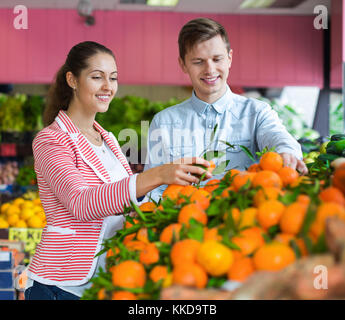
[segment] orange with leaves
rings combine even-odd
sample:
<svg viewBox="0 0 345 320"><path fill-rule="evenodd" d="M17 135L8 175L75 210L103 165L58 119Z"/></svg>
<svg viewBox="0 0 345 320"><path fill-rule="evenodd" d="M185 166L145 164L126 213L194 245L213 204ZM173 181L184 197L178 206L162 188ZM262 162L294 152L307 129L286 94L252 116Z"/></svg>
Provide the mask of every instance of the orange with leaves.
<svg viewBox="0 0 345 320"><path fill-rule="evenodd" d="M206 272L202 267L195 263L190 262L186 262L186 263L175 266L172 273L172 278L173 284L185 286L190 287L194 287L200 289L205 288L208 280L208 277Z"/></svg>
<svg viewBox="0 0 345 320"><path fill-rule="evenodd" d="M149 243L148 235L148 231L147 228L143 227L139 229L136 235L137 240L147 243Z"/></svg>
<svg viewBox="0 0 345 320"><path fill-rule="evenodd" d="M255 252L258 248L264 244L263 240L262 240L257 237L252 236L240 233L240 234L231 238L231 241L240 248L241 253L245 256L250 255Z"/></svg>
<svg viewBox="0 0 345 320"><path fill-rule="evenodd" d="M309 196L305 194L299 194L297 197L296 201L302 204L303 204L307 209L309 205L311 200Z"/></svg>
<svg viewBox="0 0 345 320"><path fill-rule="evenodd" d="M263 170L257 173L256 173L252 183L253 187L260 187L258 186L265 187L273 187L281 189L282 185L282 182L280 177L276 172L265 170Z"/></svg>
<svg viewBox="0 0 345 320"><path fill-rule="evenodd" d="M205 190L210 193L211 193L219 187L220 180L218 179L212 179L208 181L204 187L204 191Z"/></svg>
<svg viewBox="0 0 345 320"><path fill-rule="evenodd" d="M174 223L165 227L162 231L160 235L160 241L166 243L170 245L173 240L174 239L178 241L179 239L179 234L182 227L182 225L178 223Z"/></svg>
<svg viewBox="0 0 345 320"><path fill-rule="evenodd" d="M273 242L266 244L257 250L254 255L253 260L256 269L266 271L278 271L284 268L294 262L295 262L296 258L295 254L292 248L285 244L277 242Z"/></svg>
<svg viewBox="0 0 345 320"><path fill-rule="evenodd" d="M239 209L235 207L233 208L231 208L230 211L226 212L223 216L223 220L226 221L228 218L228 214L231 213L233 221L236 223L234 224L238 224L241 216L241 213Z"/></svg>
<svg viewBox="0 0 345 320"><path fill-rule="evenodd" d="M112 295L112 300L137 300L137 296L134 294L128 291L114 291Z"/></svg>
<svg viewBox="0 0 345 320"><path fill-rule="evenodd" d="M198 190L195 186L191 185L187 185L189 186L184 186L181 190L179 194L179 198L177 203L180 204L185 203L186 201L184 197L190 199L190 198L194 192Z"/></svg>
<svg viewBox="0 0 345 320"><path fill-rule="evenodd" d="M232 252L229 248L217 241L213 240L209 240L203 242L199 248L197 254L197 263L203 267L209 275L214 276L221 276L227 273L228 269L232 266L233 260Z"/></svg>
<svg viewBox="0 0 345 320"><path fill-rule="evenodd" d="M159 257L160 257L158 248L156 246L154 243L150 243L146 245L143 250L140 251L139 260L142 264L146 265L150 265L159 261Z"/></svg>
<svg viewBox="0 0 345 320"><path fill-rule="evenodd" d="M241 212L240 217L239 228L241 229L246 227L250 227L254 226L255 222L256 222L257 208L252 207L248 207Z"/></svg>
<svg viewBox="0 0 345 320"><path fill-rule="evenodd" d="M324 202L335 202L343 206L345 206L345 198L343 194L338 188L331 186L330 187L323 189L319 194L319 198Z"/></svg>
<svg viewBox="0 0 345 320"><path fill-rule="evenodd" d="M227 182L231 182L229 181L234 178L234 176L241 173L241 171L237 169L231 169L223 176L222 180Z"/></svg>
<svg viewBox="0 0 345 320"><path fill-rule="evenodd" d="M208 220L206 212L197 204L195 203L191 203L186 205L180 210L178 217L178 223L183 224L184 224L188 227L189 227L190 219L194 218L197 221L205 225L206 225Z"/></svg>
<svg viewBox="0 0 345 320"><path fill-rule="evenodd" d="M222 191L221 196L222 198L226 198L230 196L230 192L229 194L230 191L235 191L235 188L232 186L226 188Z"/></svg>
<svg viewBox="0 0 345 320"><path fill-rule="evenodd" d="M218 233L218 228L216 227L210 228L204 227L204 235L203 239L204 241L211 240L220 241L222 240L222 236L219 234Z"/></svg>
<svg viewBox="0 0 345 320"><path fill-rule="evenodd" d="M236 190L234 191L239 191L241 187L242 187L247 184L251 184L256 174L257 173L251 172L247 172L245 171L240 173L235 176L231 185Z"/></svg>
<svg viewBox="0 0 345 320"><path fill-rule="evenodd" d="M277 200L268 200L264 202L258 207L257 217L258 223L259 221L260 226L266 230L271 227L278 224L280 220L285 208L284 204Z"/></svg>
<svg viewBox="0 0 345 320"><path fill-rule="evenodd" d="M153 268L152 269L149 274L149 277L152 281L157 282L163 279L163 280L167 278L168 274L168 269L166 265L158 265Z"/></svg>
<svg viewBox="0 0 345 320"><path fill-rule="evenodd" d="M110 271L112 275L112 282L114 286L126 288L141 288L145 285L146 281L146 272L144 266L140 263L136 261L132 260L126 260L110 268Z"/></svg>
<svg viewBox="0 0 345 320"><path fill-rule="evenodd" d="M185 239L177 242L173 245L170 254L171 261L174 266L176 266L179 264L191 263L195 263L196 262L196 258L197 252L201 244L199 241L192 239Z"/></svg>
<svg viewBox="0 0 345 320"><path fill-rule="evenodd" d="M162 196L163 199L169 198L169 199L174 201L178 199L179 195L179 194L183 188L183 186L182 185L172 184L171 185L167 185L169 186L163 191Z"/></svg>
<svg viewBox="0 0 345 320"><path fill-rule="evenodd" d="M281 191L279 188L271 187L263 187L256 192L253 198L253 203L255 207L259 207L259 205L268 200L277 200L279 196Z"/></svg>
<svg viewBox="0 0 345 320"><path fill-rule="evenodd" d="M139 209L143 212L153 212L156 207L156 204L152 202L147 202L143 203L143 204L139 206Z"/></svg>
<svg viewBox="0 0 345 320"><path fill-rule="evenodd" d="M294 202L286 207L281 217L280 222L280 228L282 232L291 234L296 235L298 234L303 224L307 209L306 206L298 202Z"/></svg>
<svg viewBox="0 0 345 320"><path fill-rule="evenodd" d="M190 199L191 202L194 203L198 204L202 209L206 210L209 206L210 204L211 194L207 191L201 188L199 189L193 193Z"/></svg>
<svg viewBox="0 0 345 320"><path fill-rule="evenodd" d="M302 238L297 238L292 234L283 233L279 233L275 236L274 240L281 243L288 245L290 245L290 241L292 240L295 241L296 244L302 256L306 256L308 255L308 251L304 241Z"/></svg>
<svg viewBox="0 0 345 320"><path fill-rule="evenodd" d="M247 280L247 278L255 272L255 268L254 263L252 258L248 257L243 257L243 258L236 260L233 264L229 270L227 274L228 280L243 282Z"/></svg>
<svg viewBox="0 0 345 320"><path fill-rule="evenodd" d="M124 243L127 249L131 251L140 251L144 249L146 245L146 243L142 241L136 240L132 240L125 243Z"/></svg>
<svg viewBox="0 0 345 320"><path fill-rule="evenodd" d="M262 170L259 164L260 163L255 163L251 165L250 165L247 170L249 172L258 172Z"/></svg>
<svg viewBox="0 0 345 320"><path fill-rule="evenodd" d="M263 154L260 159L259 164L263 171L264 170L268 170L272 171L277 172L283 167L283 159L278 153L274 152L267 152Z"/></svg>
<svg viewBox="0 0 345 320"><path fill-rule="evenodd" d="M278 172L278 174L280 177L284 187L288 186L294 183L298 180L299 176L298 172L294 169L290 167L282 167Z"/></svg>

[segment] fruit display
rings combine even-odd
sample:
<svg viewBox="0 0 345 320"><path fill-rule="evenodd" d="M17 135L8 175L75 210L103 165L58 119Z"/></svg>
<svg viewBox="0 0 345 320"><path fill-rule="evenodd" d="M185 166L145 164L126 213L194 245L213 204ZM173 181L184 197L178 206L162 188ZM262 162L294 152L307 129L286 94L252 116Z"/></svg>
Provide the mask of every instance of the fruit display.
<svg viewBox="0 0 345 320"><path fill-rule="evenodd" d="M46 223L46 219L44 211L37 193L33 191L29 191L21 197L16 198L9 202L3 203L0 208L0 228L43 228Z"/></svg>
<svg viewBox="0 0 345 320"><path fill-rule="evenodd" d="M17 161L6 161L4 164L0 163L0 185L12 185L16 180L17 176L19 172L18 163Z"/></svg>
<svg viewBox="0 0 345 320"><path fill-rule="evenodd" d="M179 286L196 290L219 289L230 283L244 284L251 279L259 272L277 273L297 263L304 257L313 257L329 250L325 238L326 221L330 218L336 218L345 222L345 163L336 168L328 165L328 171L312 171L306 176L300 176L296 170L283 166L282 158L278 153L267 151L261 155L259 162L252 165L244 172L234 169L227 171L221 180L211 179L204 186L196 185L185 186L169 185L165 190L159 203L147 202L138 207L133 204L131 208L126 208L126 221L123 229L119 230L116 235L104 242L104 249L97 254L106 254L106 270L100 270L96 277L92 279L93 286L84 292L83 299L117 300L122 299L160 299L162 290L172 287Z"/></svg>

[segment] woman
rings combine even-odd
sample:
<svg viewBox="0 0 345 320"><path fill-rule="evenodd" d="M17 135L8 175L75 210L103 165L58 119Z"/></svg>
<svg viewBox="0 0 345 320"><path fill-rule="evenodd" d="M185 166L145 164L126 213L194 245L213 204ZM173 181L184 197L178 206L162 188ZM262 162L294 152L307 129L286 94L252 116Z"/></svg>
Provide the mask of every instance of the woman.
<svg viewBox="0 0 345 320"><path fill-rule="evenodd" d="M122 228L124 219L122 213L125 207L130 205L131 201L138 204L137 198L143 197L146 193L163 184L177 184L186 185L199 182L195 175L202 175L205 170L191 164L196 163L209 167L209 162L199 158L188 159L179 164L167 164L133 175L116 139L113 134L104 130L95 120L96 112L106 112L118 88L116 60L111 50L95 42L82 42L73 47L69 53L65 63L57 73L56 80L48 95L48 104L44 114L44 123L46 127L38 133L33 142L33 151L40 197L46 216L47 224L42 233L41 241L29 266L28 273L29 280L25 294L25 299L79 299L86 288L91 286L90 280L100 265L104 270L105 257L94 258L105 238L112 236L118 229ZM212 176L207 172L207 179Z"/></svg>

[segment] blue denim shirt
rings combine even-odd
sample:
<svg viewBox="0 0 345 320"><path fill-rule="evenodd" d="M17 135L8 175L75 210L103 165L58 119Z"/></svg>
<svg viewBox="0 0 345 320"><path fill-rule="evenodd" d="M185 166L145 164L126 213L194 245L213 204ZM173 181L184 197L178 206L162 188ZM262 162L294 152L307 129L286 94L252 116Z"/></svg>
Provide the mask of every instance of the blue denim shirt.
<svg viewBox="0 0 345 320"><path fill-rule="evenodd" d="M269 104L259 100L242 96L232 93L228 86L226 93L212 105L201 100L193 93L191 98L177 105L168 108L156 114L151 123L147 143L147 156L144 170L181 158L195 156L200 156L207 150L218 150L225 153L223 157L215 159L216 165L226 160L230 160L226 170L234 168L245 171L253 162L238 145L246 146L255 157L255 152L262 151L266 146L270 148L275 147L275 151L280 153L284 152L293 154L297 159L302 159L301 145L290 135L282 124L276 113ZM161 186L151 192L150 196L157 202L166 186ZM235 148L229 148L222 141L235 145ZM224 173L213 177L220 178Z"/></svg>

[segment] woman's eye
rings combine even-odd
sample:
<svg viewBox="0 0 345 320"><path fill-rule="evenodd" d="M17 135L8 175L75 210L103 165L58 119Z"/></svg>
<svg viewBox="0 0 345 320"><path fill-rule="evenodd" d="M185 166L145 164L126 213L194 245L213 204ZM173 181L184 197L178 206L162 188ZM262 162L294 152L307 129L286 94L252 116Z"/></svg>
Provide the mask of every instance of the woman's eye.
<svg viewBox="0 0 345 320"><path fill-rule="evenodd" d="M119 78L114 77L110 79L113 81L117 81L118 79Z"/></svg>
<svg viewBox="0 0 345 320"><path fill-rule="evenodd" d="M101 79L101 77L95 76L93 76L92 79Z"/></svg>

